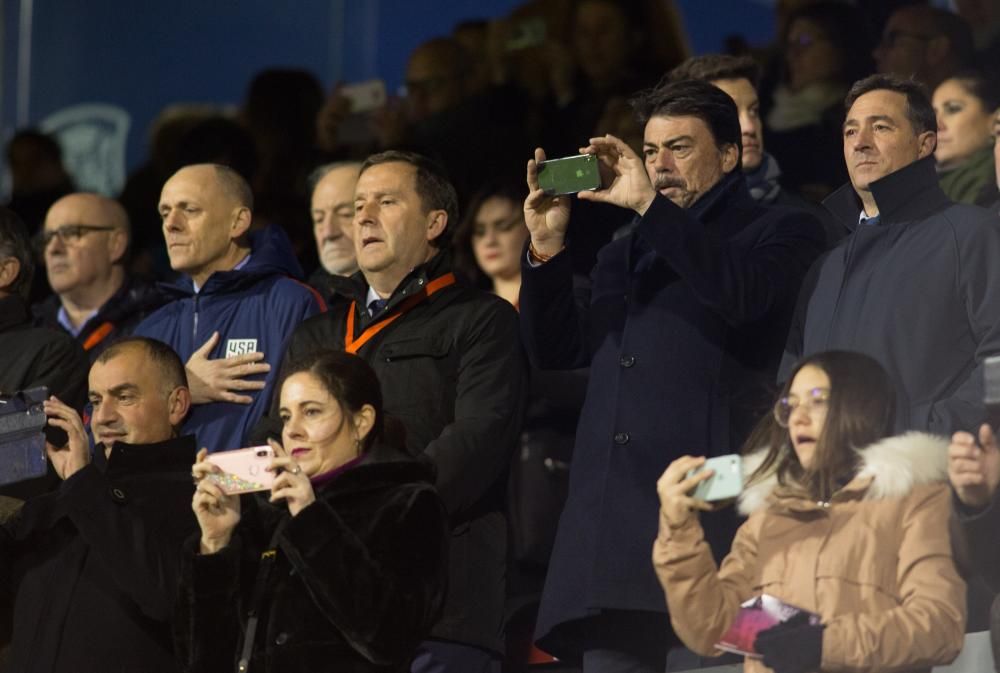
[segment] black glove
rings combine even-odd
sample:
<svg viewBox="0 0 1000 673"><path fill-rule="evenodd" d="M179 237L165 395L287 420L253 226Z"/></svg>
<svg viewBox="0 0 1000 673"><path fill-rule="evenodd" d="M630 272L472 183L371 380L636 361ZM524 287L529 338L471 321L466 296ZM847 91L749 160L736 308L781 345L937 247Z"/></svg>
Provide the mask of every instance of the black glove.
<svg viewBox="0 0 1000 673"><path fill-rule="evenodd" d="M809 625L809 615L800 613L787 621L760 632L754 643L754 649L763 656L763 664L778 673L816 673L821 666L823 625Z"/></svg>

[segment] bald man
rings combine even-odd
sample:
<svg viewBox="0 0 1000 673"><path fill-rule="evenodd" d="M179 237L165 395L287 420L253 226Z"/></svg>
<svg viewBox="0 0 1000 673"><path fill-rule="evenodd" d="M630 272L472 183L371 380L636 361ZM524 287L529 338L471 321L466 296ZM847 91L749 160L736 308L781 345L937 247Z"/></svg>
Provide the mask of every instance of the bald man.
<svg viewBox="0 0 1000 673"><path fill-rule="evenodd" d="M318 292L300 282L303 274L286 235L277 225L251 232L253 196L249 186L234 170L218 164L196 164L180 169L163 185L159 207L171 268L182 276L169 290L171 301L140 323L135 334L157 339L170 345L184 360L194 406L185 424L185 432L196 434L198 445L212 452L242 447L247 430L258 421L267 405L288 336L300 321L326 308Z"/></svg>
<svg viewBox="0 0 1000 673"><path fill-rule="evenodd" d="M92 193L74 193L58 199L48 210L40 236L48 281L54 294L33 307L35 325L62 329L74 337L87 353L91 363L115 339L131 334L140 321L165 302L152 284L128 277L125 266L130 234L129 222L125 210L114 200Z"/></svg>

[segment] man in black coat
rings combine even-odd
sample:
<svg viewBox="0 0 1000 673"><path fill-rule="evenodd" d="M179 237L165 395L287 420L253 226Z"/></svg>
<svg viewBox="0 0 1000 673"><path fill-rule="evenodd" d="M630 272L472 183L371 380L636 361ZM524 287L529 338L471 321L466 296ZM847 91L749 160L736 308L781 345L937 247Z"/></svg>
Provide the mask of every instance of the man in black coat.
<svg viewBox="0 0 1000 673"><path fill-rule="evenodd" d="M507 524L503 509L507 469L520 430L525 390L525 374L515 311L506 301L456 281L446 247L448 229L457 221L457 196L437 166L422 156L400 152L387 152L369 157L362 166L355 193L352 232L360 272L349 278L333 278L335 294L328 312L306 320L293 333L285 359L297 358L312 351L335 348L358 354L373 366L384 392L386 413L403 422L408 452L429 457L437 469L436 486L448 510L451 527L448 597L442 617L418 652L412 670L475 673L498 670L503 644L503 619Z"/></svg>
<svg viewBox="0 0 1000 673"><path fill-rule="evenodd" d="M33 307L36 325L64 330L78 340L92 363L103 349L115 340L129 335L144 317L165 303L165 298L150 284L128 276L125 265L130 235L128 217L123 207L115 201L93 193L74 193L59 199L48 210L41 235L48 281L55 294Z"/></svg>
<svg viewBox="0 0 1000 673"><path fill-rule="evenodd" d="M20 391L43 386L75 409L82 410L86 400L88 366L85 353L71 337L60 330L32 327L27 301L34 270L34 256L26 227L12 211L0 207L0 395L12 395ZM19 500L43 492L54 486L57 478L49 471L49 475L0 487L0 495Z"/></svg>
<svg viewBox="0 0 1000 673"><path fill-rule="evenodd" d="M0 573L4 610L12 610L13 626L10 649L3 670L21 673L79 673L115 671L141 673L176 671L169 624L178 574L180 544L196 528L190 505L193 489L189 474L196 448L192 436L177 438L177 431L191 403L182 361L168 346L151 340L131 339L113 344L97 359L90 372L91 429L97 444L93 462L83 421L73 409L52 396L44 405L50 424L65 430L70 440L64 449L48 446L49 459L62 481L57 491L29 499L15 518L0 528Z"/></svg>
<svg viewBox="0 0 1000 673"><path fill-rule="evenodd" d="M943 434L976 428L983 420L982 359L1000 352L1000 222L996 215L980 208L952 203L939 188L933 157L937 130L935 114L921 85L884 74L857 81L847 96L847 118L844 125L844 154L851 180L823 203L853 232L813 267L804 285L778 376L783 380L801 357L827 349L862 351L880 361L897 385L897 428L928 430Z"/></svg>
<svg viewBox="0 0 1000 673"><path fill-rule="evenodd" d="M563 659L582 659L584 671L663 671L668 649L677 646L650 562L650 543L657 531L656 477L672 460L684 454L717 455L735 452L772 401L769 378L775 370L801 278L825 244L821 224L806 212L765 208L752 200L740 169L741 131L735 103L724 91L701 81L680 81L646 92L635 102L644 128L644 161L616 137L595 138L584 151L598 154L605 172L602 190L580 193L580 199L607 202L637 212L637 227L601 250L588 288L574 292L569 254L563 254L569 220L569 197L549 197L537 187L537 162L545 158L540 149L527 169L530 191L524 210L532 240L523 267L520 301L523 339L533 363L546 370L591 366L587 395L576 437L568 501L563 512L536 628L539 646ZM736 524L731 510L708 518L706 530L716 554L726 553Z"/></svg>

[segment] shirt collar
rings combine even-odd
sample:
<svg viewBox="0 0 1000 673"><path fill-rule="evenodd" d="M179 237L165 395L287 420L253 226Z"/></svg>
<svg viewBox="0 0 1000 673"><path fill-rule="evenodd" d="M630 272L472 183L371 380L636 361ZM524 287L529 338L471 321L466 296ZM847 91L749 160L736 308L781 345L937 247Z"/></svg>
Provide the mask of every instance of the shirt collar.
<svg viewBox="0 0 1000 673"><path fill-rule="evenodd" d="M95 316L99 311L96 309L87 314L85 318L78 327L73 325L64 306L60 306L57 315L57 320L62 327L74 337L76 337L82 332L89 320Z"/></svg>
<svg viewBox="0 0 1000 673"><path fill-rule="evenodd" d="M252 255L248 254L229 271L237 271L241 270L248 264L250 260ZM199 294L201 287L192 279L192 283L193 289L195 294Z"/></svg>

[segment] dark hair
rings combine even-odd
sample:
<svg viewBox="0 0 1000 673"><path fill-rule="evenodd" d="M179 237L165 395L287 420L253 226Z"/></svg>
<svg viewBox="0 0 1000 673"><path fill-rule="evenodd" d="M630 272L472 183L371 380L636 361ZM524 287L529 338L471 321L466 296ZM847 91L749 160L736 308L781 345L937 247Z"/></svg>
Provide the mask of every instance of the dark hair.
<svg viewBox="0 0 1000 673"><path fill-rule="evenodd" d="M447 215L447 222L445 231L430 243L439 249L447 246L452 232L458 221L459 213L457 193L443 168L435 162L424 156L413 152L390 150L369 156L362 164L360 170L361 174L373 166L389 163L405 163L415 168L415 190L420 198L425 212L432 210L444 210Z"/></svg>
<svg viewBox="0 0 1000 673"><path fill-rule="evenodd" d="M858 98L865 94L878 90L887 90L902 94L906 99L906 115L917 135L929 131L937 132L937 122L935 113L925 87L916 80L902 78L888 74L876 74L864 78L854 83L850 89L845 99L845 111L848 112Z"/></svg>
<svg viewBox="0 0 1000 673"><path fill-rule="evenodd" d="M749 56L734 56L726 54L710 54L689 58L673 69L667 75L668 80L672 82L687 80L697 80L709 82L732 79L747 79L756 89L760 76L760 66Z"/></svg>
<svg viewBox="0 0 1000 673"><path fill-rule="evenodd" d="M1000 84L995 76L989 75L983 71L975 69L966 69L949 76L946 80L955 80L970 94L980 100L985 110L991 114L995 113L1000 106Z"/></svg>
<svg viewBox="0 0 1000 673"><path fill-rule="evenodd" d="M171 346L161 341L147 337L135 336L130 336L115 341L110 345L96 358L95 363L105 363L131 349L142 349L145 355L158 369L164 392L168 393L178 387L188 387L188 382L183 361Z"/></svg>
<svg viewBox="0 0 1000 673"><path fill-rule="evenodd" d="M636 95L630 102L635 110L640 123L645 124L653 117L679 117L686 116L700 118L707 126L720 150L726 144L736 145L739 153L737 164L739 167L742 154L741 129L736 104L729 95L717 87L704 81L694 80L682 80L659 84Z"/></svg>
<svg viewBox="0 0 1000 673"><path fill-rule="evenodd" d="M830 398L824 427L816 444L812 467L807 470L800 464L790 441L788 429L780 426L770 413L756 427L744 447L744 453L751 453L766 447L766 458L748 480L752 483L774 474L781 485L794 484L805 488L814 499L826 501L854 475L859 463L856 451L892 434L895 420L895 389L886 371L874 358L860 353L845 351L826 351L805 358L793 370L779 395L779 399L788 395L794 378L804 367L813 366L822 370L830 378Z"/></svg>
<svg viewBox="0 0 1000 673"><path fill-rule="evenodd" d="M176 144L175 149L179 166L194 164L209 163L224 165L230 167L249 183L257 171L258 159L253 137L242 125L233 120L223 116L213 116L195 124L181 135Z"/></svg>
<svg viewBox="0 0 1000 673"><path fill-rule="evenodd" d="M27 128L19 131L12 136L7 145L7 153L8 162L11 158L13 148L17 145L26 143L34 146L35 150L45 159L54 163L62 164L63 155L61 146L54 137L33 128Z"/></svg>
<svg viewBox="0 0 1000 673"><path fill-rule="evenodd" d="M863 13L855 6L837 0L824 0L805 4L790 14L786 23L785 34L781 36L781 44L785 45L792 27L796 20L806 20L817 25L832 46L840 53L842 60L838 81L846 86L874 70L872 52L874 45L871 28Z"/></svg>
<svg viewBox="0 0 1000 673"><path fill-rule="evenodd" d="M0 289L19 295L24 299L28 299L34 271L34 259L31 242L26 225L14 211L4 207L0 207L0 259L11 257L17 259L20 265L20 269L16 277L8 287Z"/></svg>
<svg viewBox="0 0 1000 673"><path fill-rule="evenodd" d="M487 183L477 190L469 201L463 219L455 231L453 244L455 267L466 279L483 289L491 290L492 286L490 281L478 266L472 248L472 241L475 229L475 220L479 210L487 200L495 197L506 199L514 203L516 211L520 209L527 195L527 189L523 182L511 180L495 180Z"/></svg>
<svg viewBox="0 0 1000 673"><path fill-rule="evenodd" d="M306 372L315 376L340 407L347 422L353 422L353 415L359 412L364 405L371 405L375 410L375 420L371 430L362 442L361 453L365 453L384 436L385 424L381 387L374 371L368 363L360 357L346 352L330 350L293 360L283 368L281 380L278 385L279 396L285 381L294 374Z"/></svg>

